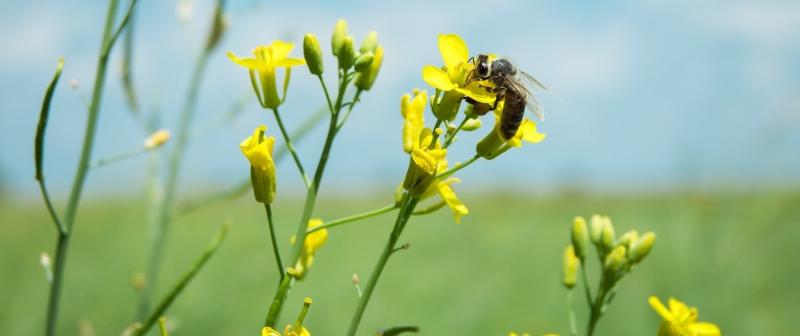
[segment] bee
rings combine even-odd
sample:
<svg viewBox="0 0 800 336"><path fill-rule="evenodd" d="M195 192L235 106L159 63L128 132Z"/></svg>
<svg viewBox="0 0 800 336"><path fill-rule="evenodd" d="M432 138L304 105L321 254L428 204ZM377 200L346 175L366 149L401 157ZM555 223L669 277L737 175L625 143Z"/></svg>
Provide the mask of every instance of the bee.
<svg viewBox="0 0 800 336"><path fill-rule="evenodd" d="M485 54L480 54L476 57L472 57L472 61L475 66L468 78L468 82L476 80L487 80L492 82L496 87L487 89L497 94L493 105L477 102L467 97L467 102L473 105L476 112L481 115L497 108L499 102L505 100L504 107L500 119L500 133L506 140L514 136L521 125L526 107L540 120L545 120L539 103L533 94L533 90L548 90L543 84L527 73L519 69L509 59L491 57Z"/></svg>

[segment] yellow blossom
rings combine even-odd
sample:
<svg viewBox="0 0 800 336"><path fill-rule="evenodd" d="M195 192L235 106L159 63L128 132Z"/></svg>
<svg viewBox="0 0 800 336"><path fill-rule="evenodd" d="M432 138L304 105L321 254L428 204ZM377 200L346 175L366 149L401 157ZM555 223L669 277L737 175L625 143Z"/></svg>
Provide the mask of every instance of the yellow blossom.
<svg viewBox="0 0 800 336"><path fill-rule="evenodd" d="M264 327L261 332L261 336L281 336L279 332L269 327Z"/></svg>
<svg viewBox="0 0 800 336"><path fill-rule="evenodd" d="M322 229L313 232L307 235L306 236L300 258L294 268L295 272L292 275L298 279L303 279L306 273L313 263L315 254L326 242L328 238L328 229ZM316 218L309 220L308 229L313 229L323 224L323 220ZM292 236L290 240L292 245L295 243L296 237Z"/></svg>
<svg viewBox="0 0 800 336"><path fill-rule="evenodd" d="M295 46L292 43L276 40L268 46L262 46L256 47L253 51L254 58L240 58L231 52L226 53L232 61L248 69L251 77L251 83L260 103L263 107L273 109L277 107L284 101L291 73L290 69L294 66L305 65L305 60L298 58L290 58L289 54ZM285 68L283 92L283 97L279 99L276 81L276 68ZM260 90L257 84L257 78L261 85Z"/></svg>
<svg viewBox="0 0 800 336"><path fill-rule="evenodd" d="M424 113L427 102L427 95L426 91L419 91L415 90L415 94L413 98L408 94L403 95L401 102L401 114L404 120L403 129L403 149L409 154L412 150L414 144L419 143L419 139L420 133L424 127Z"/></svg>
<svg viewBox="0 0 800 336"><path fill-rule="evenodd" d="M479 102L488 103L493 103L495 99L495 94L487 91L480 86L490 86L490 83L475 81L467 83L469 74L474 68L474 65L469 62L469 52L466 44L461 37L455 34L440 34L438 40L439 51L445 64L444 69L442 69L432 65L428 65L423 68L423 78L427 83L433 87L443 91L452 91L454 90Z"/></svg>
<svg viewBox="0 0 800 336"><path fill-rule="evenodd" d="M441 144L437 141L434 146L430 146L433 140L433 131L429 128L424 128L420 133L419 140L411 150L411 156L407 173L404 181L403 186L412 196L418 196L426 191L434 180L437 172L442 165L446 166L446 149L441 148Z"/></svg>
<svg viewBox="0 0 800 336"><path fill-rule="evenodd" d="M431 65L426 65L422 71L423 80L434 88L445 92L434 111L438 118L444 120L452 120L455 116L461 101L464 96L471 98L477 102L489 104L494 103L496 94L485 89L487 87L493 87L493 83L486 81L470 81L470 74L475 67L469 60L469 52L466 44L461 37L455 34L440 34L438 40L439 50L445 65L441 68Z"/></svg>
<svg viewBox="0 0 800 336"><path fill-rule="evenodd" d="M649 303L653 309L662 317L663 321L658 332L658 336L721 336L721 331L715 324L706 322L698 322L698 310L694 307L689 307L684 303L672 298L668 300L669 309L655 296L649 297Z"/></svg>
<svg viewBox="0 0 800 336"><path fill-rule="evenodd" d="M458 198L451 186L454 183L460 183L461 179L454 177L450 177L443 180L439 180L432 184L426 192L420 197L423 199L431 197L437 193L442 200L452 211L457 224L461 224L461 217L467 215L469 211L465 204ZM437 170L442 171L447 169L446 161L443 161Z"/></svg>
<svg viewBox="0 0 800 336"><path fill-rule="evenodd" d="M261 125L254 130L254 134L246 139L239 145L244 155L249 161L251 165L251 182L254 190L254 194L257 201L262 203L269 204L273 201L276 191L276 177L274 160L272 156L275 139L274 137L265 137L267 126Z"/></svg>

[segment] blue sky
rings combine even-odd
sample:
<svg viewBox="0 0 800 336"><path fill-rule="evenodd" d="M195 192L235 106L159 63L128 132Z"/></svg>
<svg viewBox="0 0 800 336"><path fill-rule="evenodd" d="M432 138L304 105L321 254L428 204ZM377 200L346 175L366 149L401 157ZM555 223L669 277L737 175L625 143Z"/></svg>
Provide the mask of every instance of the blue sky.
<svg viewBox="0 0 800 336"><path fill-rule="evenodd" d="M358 42L370 29L378 31L387 56L375 87L365 96L336 144L325 184L334 192L393 189L402 177L408 161L400 146L399 96L415 87L425 88L419 71L425 64L441 64L435 37L442 32L458 33L466 40L472 53L493 52L509 57L552 89L539 97L549 118L539 128L548 134L547 141L510 152L498 160L480 163L462 174L463 188L492 188L545 192L567 187L593 191L661 191L679 187L748 189L800 185L800 131L800 4L788 1L621 1L617 2L511 1L417 1L365 3L355 1L280 3L250 0L230 2L230 29L217 53L213 55L202 91L195 125L201 127L217 119L233 102L250 93L246 72L226 59L224 51L246 54L255 46L279 38L299 43L304 32L318 33L326 50L332 26L338 18L346 18ZM32 141L41 98L59 55L66 59L63 81L56 94L47 139L46 176L55 193L67 192L76 162L86 113L82 97L89 96L106 4L96 1L11 1L0 4L0 184L21 196L37 196L33 176ZM136 28L135 77L145 109L158 112L166 128L173 128L185 94L189 72L204 36L212 1L194 1L191 19L181 21L176 14L179 1L142 1ZM273 119L252 100L244 114L230 124L213 128L192 142L181 183L184 188L216 189L247 177L246 162L238 150L238 143L258 123L273 124ZM94 156L105 157L140 146L145 134L135 127L123 101L118 72L121 47L116 49L110 69ZM91 172L89 195L140 193L147 158L139 157ZM289 125L296 125L324 103L317 82L306 71L295 71L283 115ZM307 167L313 166L319 153L323 126L299 147ZM464 137L450 155L452 161L469 158L485 129ZM288 191L298 190L300 181L288 160L279 165L280 187ZM66 84L73 79L81 84L77 93ZM328 69L334 68L334 58L327 57Z"/></svg>

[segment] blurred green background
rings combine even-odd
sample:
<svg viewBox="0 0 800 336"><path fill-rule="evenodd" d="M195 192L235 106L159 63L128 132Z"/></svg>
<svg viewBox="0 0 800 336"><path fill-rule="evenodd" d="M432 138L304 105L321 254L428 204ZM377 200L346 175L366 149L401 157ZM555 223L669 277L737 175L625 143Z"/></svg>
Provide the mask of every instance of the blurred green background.
<svg viewBox="0 0 800 336"><path fill-rule="evenodd" d="M401 241L411 243L411 248L396 255L390 262L364 319L363 334L388 326L418 324L425 335L503 335L511 330L568 333L565 290L560 286L561 258L573 216L598 212L610 215L618 232L633 228L656 231L658 238L653 254L624 280L620 293L598 328L601 335L654 335L660 321L647 304L648 295L679 298L699 308L701 320L714 321L729 335L792 335L794 317L799 315L797 277L800 265L791 259L800 254L796 225L800 216L800 193L743 194L731 193L709 194L685 193L596 197L570 195L534 198L497 192L463 194L471 212L461 225L454 224L448 210L413 219ZM176 328L175 335L255 335L263 319L277 281L262 208L247 195L239 200L206 208L178 220L172 228L160 292L188 268L226 218L232 220L231 232L219 251L166 315ZM67 272L60 328L64 334L78 334L79 324L91 324L98 335L118 334L134 317L137 293L130 285L132 275L143 270L147 244L144 208L136 198L93 201L81 210ZM330 241L322 248L307 279L293 289L282 320L288 322L300 308L304 295L314 299L307 325L315 335L343 334L358 299L350 278L354 272L366 278L389 231L393 216L387 215L330 230ZM54 234L40 205L5 200L1 208L6 225L0 238L0 266L4 270L0 290L0 334L29 335L41 332L48 287L37 255L52 246ZM327 220L384 205L392 200L389 194L365 198L323 199L317 215ZM299 202L280 200L276 211L277 229L285 249L299 213ZM585 321L582 296L575 295L579 321Z"/></svg>

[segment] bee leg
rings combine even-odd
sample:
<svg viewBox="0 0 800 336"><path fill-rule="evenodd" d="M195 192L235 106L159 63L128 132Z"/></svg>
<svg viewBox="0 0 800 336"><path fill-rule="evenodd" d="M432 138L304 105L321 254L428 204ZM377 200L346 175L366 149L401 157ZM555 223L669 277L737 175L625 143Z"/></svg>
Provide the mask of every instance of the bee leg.
<svg viewBox="0 0 800 336"><path fill-rule="evenodd" d="M504 93L498 93L494 102L492 106L491 110L495 110L497 107L499 103L504 97Z"/></svg>

